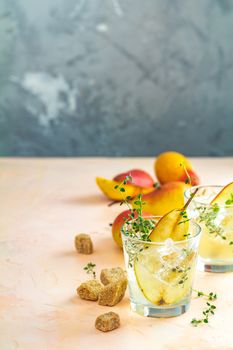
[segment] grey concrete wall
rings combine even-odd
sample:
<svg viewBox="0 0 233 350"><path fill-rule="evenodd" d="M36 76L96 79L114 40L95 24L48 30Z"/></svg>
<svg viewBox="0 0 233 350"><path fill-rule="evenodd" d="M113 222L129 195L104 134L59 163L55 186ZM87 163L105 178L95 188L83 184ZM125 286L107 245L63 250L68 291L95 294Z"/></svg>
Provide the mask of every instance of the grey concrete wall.
<svg viewBox="0 0 233 350"><path fill-rule="evenodd" d="M166 149L174 149L192 155L210 155L214 156L233 155L233 0L227 0L14 0L0 0L0 155L29 156L122 155L153 155Z"/></svg>

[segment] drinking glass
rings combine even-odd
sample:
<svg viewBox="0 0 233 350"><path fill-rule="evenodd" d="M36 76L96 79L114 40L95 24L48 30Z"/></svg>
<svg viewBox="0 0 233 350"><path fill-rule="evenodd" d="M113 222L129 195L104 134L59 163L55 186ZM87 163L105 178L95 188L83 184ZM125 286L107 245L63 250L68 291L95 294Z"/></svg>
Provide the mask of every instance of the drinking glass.
<svg viewBox="0 0 233 350"><path fill-rule="evenodd" d="M200 241L199 253L200 259L200 269L209 272L224 272L233 271L233 205L225 205L211 204L212 199L222 190L223 186L195 186L185 191L185 199L187 200L197 187L198 191L187 209L188 216L197 222L202 228L202 233Z"/></svg>
<svg viewBox="0 0 233 350"><path fill-rule="evenodd" d="M161 243L144 241L140 239L130 236L132 222L123 225L122 236L125 262L128 278L130 297L131 309L144 316L153 317L168 317L177 316L185 312L188 308L190 303L193 280L195 269L199 240L201 229L199 225L194 222L190 221L188 237L181 241L174 241L169 238L165 241ZM159 219L157 216L152 218L156 226Z"/></svg>

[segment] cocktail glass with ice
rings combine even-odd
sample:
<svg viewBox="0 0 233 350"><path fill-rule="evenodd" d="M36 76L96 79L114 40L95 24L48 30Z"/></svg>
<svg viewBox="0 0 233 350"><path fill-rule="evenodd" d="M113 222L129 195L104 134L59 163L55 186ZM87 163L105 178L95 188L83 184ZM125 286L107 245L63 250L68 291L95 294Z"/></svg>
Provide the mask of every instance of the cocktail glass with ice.
<svg viewBox="0 0 233 350"><path fill-rule="evenodd" d="M125 263L127 271L130 295L130 301L132 310L144 316L157 317L168 317L177 316L185 312L189 307L196 262L199 239L201 230L199 225L190 220L189 231L187 238L181 241L173 241L170 237L163 242L151 242L141 240L130 235L130 227L132 223L126 223L123 228L122 235ZM152 217L155 226L159 219L158 217Z"/></svg>

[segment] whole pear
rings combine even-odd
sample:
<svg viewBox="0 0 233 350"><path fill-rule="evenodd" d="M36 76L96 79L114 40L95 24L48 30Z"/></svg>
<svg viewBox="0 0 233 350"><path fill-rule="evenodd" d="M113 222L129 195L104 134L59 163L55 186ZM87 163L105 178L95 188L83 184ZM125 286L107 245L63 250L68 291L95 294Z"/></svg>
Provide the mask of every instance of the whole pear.
<svg viewBox="0 0 233 350"><path fill-rule="evenodd" d="M176 152L164 152L157 157L155 161L155 173L160 183L163 184L173 181L178 181L187 182L190 177L192 186L199 185L200 181L198 176L194 170L189 160L183 154Z"/></svg>

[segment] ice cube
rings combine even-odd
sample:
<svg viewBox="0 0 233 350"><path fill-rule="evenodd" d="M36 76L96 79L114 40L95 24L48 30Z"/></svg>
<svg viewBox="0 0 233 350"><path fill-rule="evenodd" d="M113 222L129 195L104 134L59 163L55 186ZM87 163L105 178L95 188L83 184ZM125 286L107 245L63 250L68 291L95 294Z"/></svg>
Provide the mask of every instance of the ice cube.
<svg viewBox="0 0 233 350"><path fill-rule="evenodd" d="M174 242L173 239L169 238L167 238L164 243L166 247L173 247L174 246Z"/></svg>
<svg viewBox="0 0 233 350"><path fill-rule="evenodd" d="M163 257L171 254L180 252L180 248L178 248L173 239L169 238L164 241L164 245L160 248L160 255L163 259Z"/></svg>
<svg viewBox="0 0 233 350"><path fill-rule="evenodd" d="M213 187L203 187L205 188L200 188L197 194L194 199L194 202L197 201L200 203L204 204L208 204L211 203L212 199L217 195L218 191Z"/></svg>

